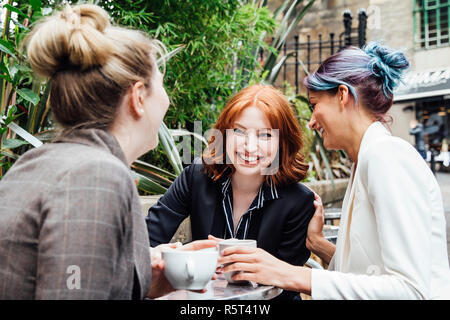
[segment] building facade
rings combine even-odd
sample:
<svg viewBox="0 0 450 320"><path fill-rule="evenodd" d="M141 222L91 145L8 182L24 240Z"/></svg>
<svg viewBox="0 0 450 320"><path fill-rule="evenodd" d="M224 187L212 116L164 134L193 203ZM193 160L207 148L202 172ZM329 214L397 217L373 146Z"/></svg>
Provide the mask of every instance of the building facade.
<svg viewBox="0 0 450 320"><path fill-rule="evenodd" d="M396 1L386 0L316 0L312 8L305 16L296 32L301 42L306 41L306 37L310 35L310 41L327 40L332 32L336 38L344 31L343 18L344 12L350 12L353 17L353 29L357 23L358 12L365 11L367 15L366 42L377 40L391 47L402 50L410 61L411 66L405 77L405 81L395 94L394 104L390 112L393 119L391 127L393 134L415 144L415 138L410 133L410 127L414 121L420 122L426 129L425 139L428 149L433 148L438 150L445 149L449 138L450 118L450 43L449 39L450 23L450 0L402 0ZM304 61L305 55L304 51L299 54L299 58ZM271 5L276 6L282 1L273 1ZM320 60L324 60L326 56L325 50ZM292 76L287 78L292 84Z"/></svg>

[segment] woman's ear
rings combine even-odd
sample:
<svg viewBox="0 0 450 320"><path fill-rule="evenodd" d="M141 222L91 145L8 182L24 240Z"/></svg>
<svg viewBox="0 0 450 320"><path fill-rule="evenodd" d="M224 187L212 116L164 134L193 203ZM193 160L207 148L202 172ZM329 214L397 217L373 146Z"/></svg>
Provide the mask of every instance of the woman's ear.
<svg viewBox="0 0 450 320"><path fill-rule="evenodd" d="M145 86L141 81L137 81L130 89L129 106L131 114L138 119L142 117L143 116L145 111L144 108Z"/></svg>
<svg viewBox="0 0 450 320"><path fill-rule="evenodd" d="M343 108L348 105L350 99L349 94L350 94L349 91L348 87L345 85L339 85L337 94L338 102L340 107Z"/></svg>

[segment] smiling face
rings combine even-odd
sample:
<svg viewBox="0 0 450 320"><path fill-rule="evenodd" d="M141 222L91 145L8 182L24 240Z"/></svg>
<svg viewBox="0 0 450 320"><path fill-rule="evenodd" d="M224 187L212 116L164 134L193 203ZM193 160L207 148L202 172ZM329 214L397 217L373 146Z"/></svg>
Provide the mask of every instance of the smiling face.
<svg viewBox="0 0 450 320"><path fill-rule="evenodd" d="M333 94L326 91L309 91L309 98L310 104L313 108L313 113L309 123L309 127L316 130L321 134L325 148L329 150L338 150L343 149L343 143L345 140L345 134L346 129L345 118L342 114L342 108L339 103L338 94Z"/></svg>
<svg viewBox="0 0 450 320"><path fill-rule="evenodd" d="M226 151L227 157L235 167L236 173L247 176L261 176L266 168L273 162L278 152L279 144L278 130L272 128L270 122L262 111L253 105L244 109L234 122L233 128L227 129L226 136Z"/></svg>

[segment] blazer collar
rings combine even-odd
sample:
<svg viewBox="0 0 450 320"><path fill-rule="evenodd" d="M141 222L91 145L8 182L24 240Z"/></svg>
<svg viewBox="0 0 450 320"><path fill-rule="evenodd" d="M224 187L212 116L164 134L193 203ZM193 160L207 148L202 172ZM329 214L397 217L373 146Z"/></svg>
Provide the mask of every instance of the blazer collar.
<svg viewBox="0 0 450 320"><path fill-rule="evenodd" d="M118 158L128 167L128 163L121 147L116 139L112 134L105 130L99 129L92 129L75 129L68 132L63 132L52 141L55 143L73 143L86 145L94 147L109 152Z"/></svg>
<svg viewBox="0 0 450 320"><path fill-rule="evenodd" d="M358 154L358 162L359 162L361 155L366 151L368 147L374 140L378 139L383 136L391 136L391 134L387 128L380 122L376 121L371 124L366 130L363 136Z"/></svg>

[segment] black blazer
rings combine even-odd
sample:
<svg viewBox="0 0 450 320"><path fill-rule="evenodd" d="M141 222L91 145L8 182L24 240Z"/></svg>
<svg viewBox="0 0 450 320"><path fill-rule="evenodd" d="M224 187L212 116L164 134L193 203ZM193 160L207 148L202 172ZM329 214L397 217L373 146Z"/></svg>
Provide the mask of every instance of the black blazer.
<svg viewBox="0 0 450 320"><path fill-rule="evenodd" d="M223 179L215 182L204 173L204 165L196 161L184 169L167 191L149 211L146 221L151 245L153 247L170 241L178 227L185 218L190 216L191 222L192 240L206 239L210 234L219 238L223 237L226 221L222 205L223 194L221 190ZM276 187L280 198L264 202L264 206L253 214L249 228L247 238L257 240L257 246L261 248L278 258L291 264L301 266L308 260L310 253L305 244L308 225L315 211L313 192L300 183L294 183L289 185Z"/></svg>

